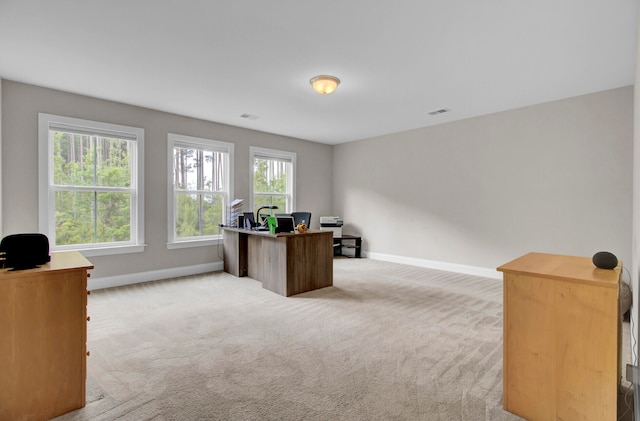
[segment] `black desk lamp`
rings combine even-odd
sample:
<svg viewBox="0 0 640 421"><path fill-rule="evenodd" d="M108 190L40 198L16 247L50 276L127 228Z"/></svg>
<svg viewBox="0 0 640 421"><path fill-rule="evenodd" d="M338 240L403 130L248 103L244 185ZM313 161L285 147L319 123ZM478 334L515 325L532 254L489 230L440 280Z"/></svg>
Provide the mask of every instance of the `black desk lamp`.
<svg viewBox="0 0 640 421"><path fill-rule="evenodd" d="M275 205L264 205L266 206L262 206L257 210L256 215L256 222L259 224L264 225L264 222L266 222L266 220L264 221L260 219L260 211L264 209L268 209L272 210L277 209L279 208Z"/></svg>

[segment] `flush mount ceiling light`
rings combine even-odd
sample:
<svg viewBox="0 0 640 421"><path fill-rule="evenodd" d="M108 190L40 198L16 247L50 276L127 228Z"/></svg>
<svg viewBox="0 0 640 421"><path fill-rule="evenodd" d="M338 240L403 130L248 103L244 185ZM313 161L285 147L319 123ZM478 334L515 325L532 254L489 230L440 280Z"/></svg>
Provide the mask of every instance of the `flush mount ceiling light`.
<svg viewBox="0 0 640 421"><path fill-rule="evenodd" d="M313 88L317 93L324 94L331 94L337 87L340 83L340 80L336 77L328 75L320 75L311 79L310 82Z"/></svg>

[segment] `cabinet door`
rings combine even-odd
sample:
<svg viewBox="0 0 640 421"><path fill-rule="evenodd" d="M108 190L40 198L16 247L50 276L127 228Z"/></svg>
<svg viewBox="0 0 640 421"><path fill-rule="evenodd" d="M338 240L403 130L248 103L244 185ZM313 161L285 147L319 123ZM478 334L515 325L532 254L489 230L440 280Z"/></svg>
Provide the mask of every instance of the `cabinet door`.
<svg viewBox="0 0 640 421"><path fill-rule="evenodd" d="M617 409L618 337L618 310L617 289L613 288L564 281L556 283L556 350L558 419L607 420L615 420Z"/></svg>
<svg viewBox="0 0 640 421"><path fill-rule="evenodd" d="M555 353L555 330L553 296L554 292L553 281L548 279L515 274L505 274L504 289L504 345L503 404L505 409L530 420L556 420L556 374L554 369Z"/></svg>
<svg viewBox="0 0 640 421"><path fill-rule="evenodd" d="M504 355L503 402L505 409L529 420L616 420L618 362L618 311L617 288L598 285L517 274L505 274L504 289Z"/></svg>
<svg viewBox="0 0 640 421"><path fill-rule="evenodd" d="M0 366L2 370L0 381L0 419L24 420L49 418L85 406L86 350L86 270L81 270L54 272L34 272L34 276L24 276L14 279L4 279L0 284Z"/></svg>

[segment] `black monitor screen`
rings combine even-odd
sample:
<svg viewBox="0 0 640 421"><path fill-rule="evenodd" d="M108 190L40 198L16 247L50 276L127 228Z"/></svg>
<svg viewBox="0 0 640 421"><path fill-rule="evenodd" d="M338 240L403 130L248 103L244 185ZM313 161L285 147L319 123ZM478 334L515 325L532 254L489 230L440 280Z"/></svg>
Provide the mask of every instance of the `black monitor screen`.
<svg viewBox="0 0 640 421"><path fill-rule="evenodd" d="M243 213L244 217L244 228L248 228L249 229L255 226L256 225L254 217L253 212L245 212Z"/></svg>
<svg viewBox="0 0 640 421"><path fill-rule="evenodd" d="M277 223L276 232L279 233L283 233L294 232L294 221L293 217L289 216L290 217L277 217Z"/></svg>

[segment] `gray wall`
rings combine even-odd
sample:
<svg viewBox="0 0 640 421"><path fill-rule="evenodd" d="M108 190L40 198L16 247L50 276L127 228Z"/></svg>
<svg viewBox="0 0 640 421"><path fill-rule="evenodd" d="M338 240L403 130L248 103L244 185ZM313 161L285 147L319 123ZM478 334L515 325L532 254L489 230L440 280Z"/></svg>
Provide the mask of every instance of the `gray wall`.
<svg viewBox="0 0 640 421"><path fill-rule="evenodd" d="M633 92L632 86L336 146L330 146L224 125L4 80L2 84L2 173L4 234L37 231L37 114L43 112L145 128L145 220L147 248L144 253L90 258L95 265L94 278L209 263L220 260L217 247L166 250L166 136L168 131L235 143L235 197L249 199L249 145L254 145L298 152L297 209L313 211L312 227L317 227L319 215L339 215L346 220L344 231L363 235L365 251L381 256L391 255L491 269L528 251L588 255L600 250L610 250L627 262L631 256Z"/></svg>
<svg viewBox="0 0 640 421"><path fill-rule="evenodd" d="M21 232L38 232L38 170L37 166L38 146L38 113L41 112L144 128L145 132L145 234L147 246L144 252L123 255L90 257L96 268L92 272L94 277L112 276L210 263L220 260L218 247L201 247L173 250L167 250L167 133L169 132L235 143L234 178L234 197L245 199L245 209L249 208L249 146L257 146L297 152L297 209L312 211L312 227L319 227L319 215L331 214L331 146L219 124L39 87L2 80L2 150L3 217L4 235Z"/></svg>
<svg viewBox="0 0 640 421"><path fill-rule="evenodd" d="M334 213L345 219L344 231L363 235L363 249L375 255L401 256L485 268L494 268L530 251L589 256L600 250L609 250L626 262L631 255L632 162L633 130L633 87L617 89L335 146L333 150L333 191Z"/></svg>

